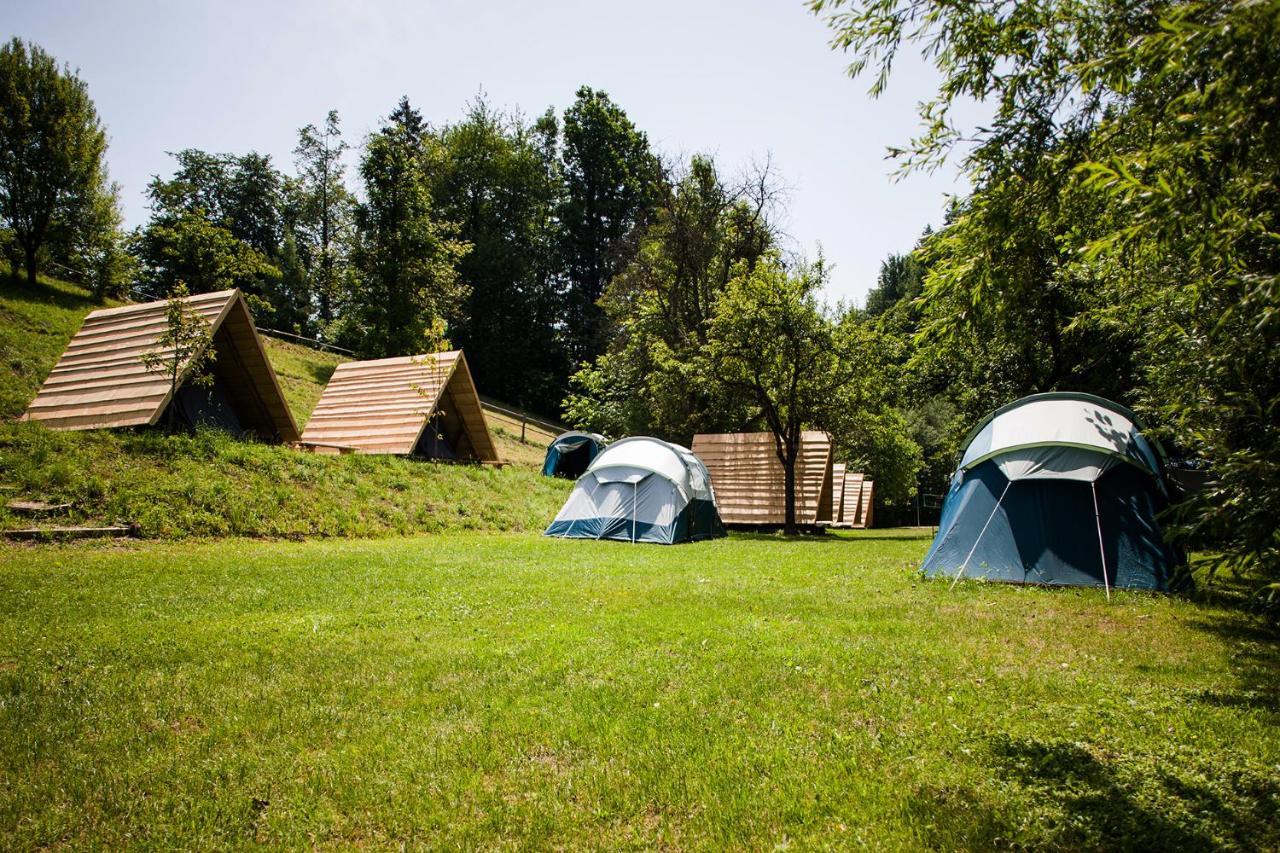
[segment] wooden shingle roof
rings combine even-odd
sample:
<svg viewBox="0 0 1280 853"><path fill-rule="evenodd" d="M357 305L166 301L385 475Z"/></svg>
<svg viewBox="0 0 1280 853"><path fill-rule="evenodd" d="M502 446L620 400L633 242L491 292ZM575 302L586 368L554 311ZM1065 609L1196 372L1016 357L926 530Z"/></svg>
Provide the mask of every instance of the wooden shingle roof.
<svg viewBox="0 0 1280 853"><path fill-rule="evenodd" d="M173 389L167 377L148 371L140 358L146 352L158 352L157 342L165 328L165 300L92 311L70 342L22 418L41 422L53 429L89 429L157 424L170 401ZM298 430L257 332L246 302L239 289L192 295L187 301L195 312L210 324L216 356L210 370L219 379L242 425L266 439L297 441Z"/></svg>
<svg viewBox="0 0 1280 853"><path fill-rule="evenodd" d="M357 453L407 455L414 452L432 415L441 414L444 438L461 456L491 463L500 460L463 353L456 351L441 353L339 363L307 423L302 438L303 443L354 449Z"/></svg>
<svg viewBox="0 0 1280 853"><path fill-rule="evenodd" d="M785 523L785 485L783 468L777 457L773 435L767 432L746 433L699 434L694 437L692 450L705 464L710 475L721 517L726 524L773 526ZM796 465L796 520L798 524L810 525L830 521L833 506L832 445L828 434L817 431L805 431L802 436L800 452Z"/></svg>

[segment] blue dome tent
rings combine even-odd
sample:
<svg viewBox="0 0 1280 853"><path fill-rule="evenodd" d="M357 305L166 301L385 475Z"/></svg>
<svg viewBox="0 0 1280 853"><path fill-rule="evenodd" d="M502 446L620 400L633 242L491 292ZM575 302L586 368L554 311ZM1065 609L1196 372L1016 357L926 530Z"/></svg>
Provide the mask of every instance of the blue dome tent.
<svg viewBox="0 0 1280 853"><path fill-rule="evenodd" d="M1079 393L1046 393L1020 399L990 414L969 435L942 510L938 533L921 567L926 576L981 579L1052 585L1102 586L1107 588L1168 590L1183 562L1165 541L1155 516L1168 504L1161 449L1142 434L1140 422L1129 409L1098 397Z"/></svg>
<svg viewBox="0 0 1280 853"><path fill-rule="evenodd" d="M613 443L597 456L579 481L544 535L569 538L602 539L669 544L726 536L717 508L709 474L699 458L684 447L648 437L632 437Z"/></svg>
<svg viewBox="0 0 1280 853"><path fill-rule="evenodd" d="M600 452L608 445L604 437L598 434L576 431L570 431L557 436L548 447L542 471L544 476L557 476L575 479L581 476Z"/></svg>

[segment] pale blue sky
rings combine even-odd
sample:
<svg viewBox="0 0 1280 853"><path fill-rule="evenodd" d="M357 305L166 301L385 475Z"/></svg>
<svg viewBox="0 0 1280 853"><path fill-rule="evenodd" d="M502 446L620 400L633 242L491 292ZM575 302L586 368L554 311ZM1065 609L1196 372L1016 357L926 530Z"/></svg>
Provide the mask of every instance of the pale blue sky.
<svg viewBox="0 0 1280 853"><path fill-rule="evenodd" d="M290 171L297 128L339 109L349 141L358 142L405 93L431 123L457 120L467 101L483 89L494 104L538 114L551 105L561 112L581 83L607 90L659 149L671 155L710 151L729 172L770 154L791 190L786 230L810 254L819 244L835 267L828 295L862 301L887 253L910 250L925 223L938 226L947 194L961 190L953 169L893 182L885 146L904 143L916 130L915 104L932 92L934 76L916 57L903 57L888 93L877 101L866 96L867 80L852 81L844 74L845 58L828 49L828 30L796 0L700 2L442 2L94 2L1 0L6 34L30 39L81 71L110 134L109 165L121 185L128 225L139 225L147 216L143 191L151 175L172 171L166 152L192 147L221 152L262 151Z"/></svg>

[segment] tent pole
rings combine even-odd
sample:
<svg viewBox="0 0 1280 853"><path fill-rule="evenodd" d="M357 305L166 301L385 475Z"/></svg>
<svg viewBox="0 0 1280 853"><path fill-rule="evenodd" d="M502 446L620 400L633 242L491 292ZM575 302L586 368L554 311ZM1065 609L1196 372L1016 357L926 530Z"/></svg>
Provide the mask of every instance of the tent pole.
<svg viewBox="0 0 1280 853"><path fill-rule="evenodd" d="M950 588L952 590L959 581L967 568L969 561L973 555L983 535L1000 507L1001 503L1013 480L1008 480L1004 489L998 499L996 504L966 557L961 567L957 573Z"/></svg>
<svg viewBox="0 0 1280 853"><path fill-rule="evenodd" d="M1100 521L1100 514L1096 488L1096 481L1091 481L1091 486L1095 511L1095 521L1097 529L1100 555L1107 601L1110 602L1110 588L1104 547Z"/></svg>
<svg viewBox="0 0 1280 853"><path fill-rule="evenodd" d="M631 540L633 544L636 542L636 512L637 504L638 482L633 483L633 501L632 524L632 535Z"/></svg>

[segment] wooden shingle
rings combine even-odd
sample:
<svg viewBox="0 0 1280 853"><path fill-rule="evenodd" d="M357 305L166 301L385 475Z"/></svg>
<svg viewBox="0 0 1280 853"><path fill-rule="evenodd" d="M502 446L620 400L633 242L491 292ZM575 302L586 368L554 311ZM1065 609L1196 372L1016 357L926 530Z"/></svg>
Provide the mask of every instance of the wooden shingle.
<svg viewBox="0 0 1280 853"><path fill-rule="evenodd" d="M346 448L362 454L411 455L418 447L430 422L460 458L496 463L500 460L463 353L454 351L427 355L398 357L338 364L303 432L302 442L322 448Z"/></svg>

